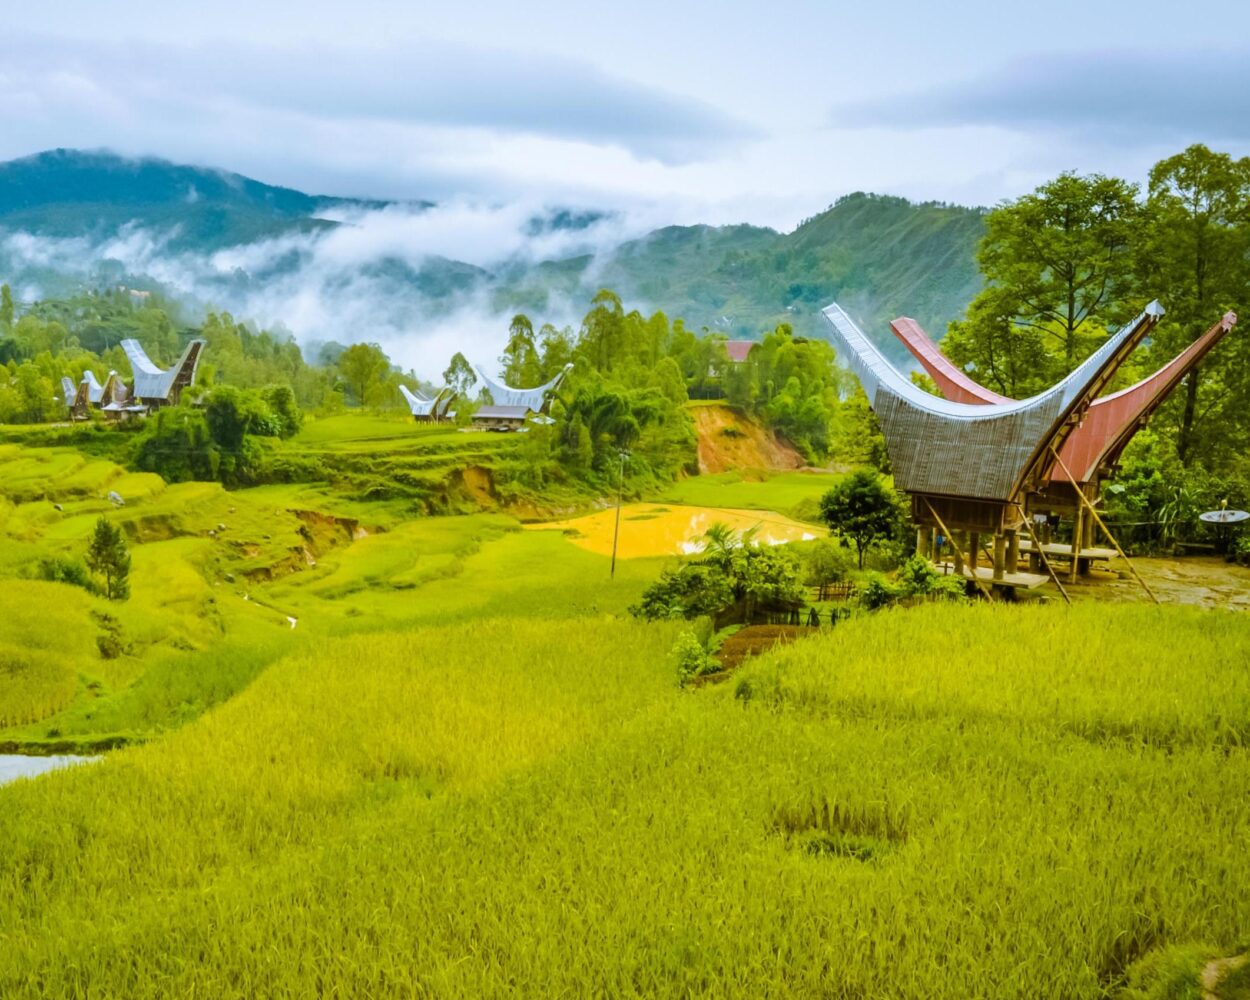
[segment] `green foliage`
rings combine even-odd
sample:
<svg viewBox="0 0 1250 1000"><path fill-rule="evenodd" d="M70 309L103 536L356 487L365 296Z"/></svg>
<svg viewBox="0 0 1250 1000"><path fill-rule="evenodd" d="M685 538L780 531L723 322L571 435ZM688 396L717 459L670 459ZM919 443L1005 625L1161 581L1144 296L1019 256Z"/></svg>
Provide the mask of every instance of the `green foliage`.
<svg viewBox="0 0 1250 1000"><path fill-rule="evenodd" d="M631 614L647 620L710 617L719 625L730 619L749 621L756 610L789 610L802 604L804 596L800 581L801 567L798 557L786 546L758 545L753 532L735 533L722 524L714 524L705 532L702 558L665 570L658 581L645 590L639 603L630 608Z"/></svg>
<svg viewBox="0 0 1250 1000"><path fill-rule="evenodd" d="M744 362L727 367L724 379L728 403L757 416L792 443L810 460L821 458L830 453L834 420L839 408L841 377L828 342L796 338L789 324L783 324L764 337L758 346L752 349Z"/></svg>
<svg viewBox="0 0 1250 1000"><path fill-rule="evenodd" d="M106 518L102 517L97 521L88 546L85 559L87 567L94 573L104 577L103 593L110 600L124 600L130 596L129 576L131 567L131 557L120 529Z"/></svg>
<svg viewBox="0 0 1250 1000"><path fill-rule="evenodd" d="M852 562L847 549L828 539L822 539L813 543L806 549L804 581L806 585L819 588L820 594L819 600L824 600L826 588L833 584L846 580L852 567Z"/></svg>
<svg viewBox="0 0 1250 1000"><path fill-rule="evenodd" d="M1106 334L1107 325L1122 314L1131 289L1131 263L1139 215L1135 186L1114 178L1065 173L1029 194L989 212L977 259L988 285L969 308L967 320L952 324L945 347L957 364L971 367L986 385L1008 395L1027 396L1050 384L1077 365Z"/></svg>
<svg viewBox="0 0 1250 1000"><path fill-rule="evenodd" d="M693 678L715 672L719 669L720 665L716 658L708 653L704 646L693 632L686 630L679 635L669 655L675 667L680 685L684 686Z"/></svg>
<svg viewBox="0 0 1250 1000"><path fill-rule="evenodd" d="M965 592L965 582L962 576L939 573L930 561L918 555L913 555L901 567L898 574L899 585L904 596L933 597L952 599L961 599Z"/></svg>
<svg viewBox="0 0 1250 1000"><path fill-rule="evenodd" d="M1250 271L1245 264L1250 252L1250 157L1235 159L1196 143L1181 153L1158 162L1150 172L1141 246L1135 264L1142 295L1158 295L1168 310L1145 357L1152 368L1163 365L1230 309L1245 315L1250 305ZM1162 409L1154 424L1172 441L1180 461L1214 470L1230 463L1250 428L1250 351L1245 346L1245 338L1232 334L1188 377L1182 389Z"/></svg>
<svg viewBox="0 0 1250 1000"><path fill-rule="evenodd" d="M389 360L378 344L358 343L347 348L338 357L337 368L353 394L358 406L368 406L379 402L391 367Z"/></svg>
<svg viewBox="0 0 1250 1000"><path fill-rule="evenodd" d="M158 474L167 482L176 483L194 480L217 481L221 467L220 452L213 440L203 410L186 406L161 408L148 419L143 432L135 443L134 466L141 470Z"/></svg>
<svg viewBox="0 0 1250 1000"><path fill-rule="evenodd" d="M275 384L264 387L261 391L261 396L272 416L278 437L285 439L294 437L302 427L303 415L298 405L294 392L289 385Z"/></svg>
<svg viewBox="0 0 1250 1000"><path fill-rule="evenodd" d="M901 530L906 521L900 497L874 469L860 469L845 476L820 499L821 517L832 530L853 542L857 552L858 568L863 569L865 556L870 548L894 538Z"/></svg>
<svg viewBox="0 0 1250 1000"><path fill-rule="evenodd" d="M41 557L35 569L36 578L50 582L67 584L80 587L92 593L98 593L99 589L91 576L87 566L80 557L51 555Z"/></svg>
<svg viewBox="0 0 1250 1000"><path fill-rule="evenodd" d="M445 384L454 390L459 399L467 399L469 392L477 377L470 363L461 352L457 352L452 356L448 368L442 372L442 378Z"/></svg>
<svg viewBox="0 0 1250 1000"><path fill-rule="evenodd" d="M532 323L524 314L517 314L513 318L509 327L509 337L503 354L499 359L505 384L517 386L535 385L543 381L539 355L536 345Z"/></svg>

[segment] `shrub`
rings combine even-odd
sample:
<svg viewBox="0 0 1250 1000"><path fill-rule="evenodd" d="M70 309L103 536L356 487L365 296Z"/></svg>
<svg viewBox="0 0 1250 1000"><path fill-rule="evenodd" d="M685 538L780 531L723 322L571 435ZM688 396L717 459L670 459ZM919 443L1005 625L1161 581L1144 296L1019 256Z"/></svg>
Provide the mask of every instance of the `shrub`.
<svg viewBox="0 0 1250 1000"><path fill-rule="evenodd" d="M679 683L684 686L692 678L715 672L720 666L715 657L709 654L692 631L683 631L675 642L670 654L677 671Z"/></svg>
<svg viewBox="0 0 1250 1000"><path fill-rule="evenodd" d="M91 577L90 573L82 560L74 557L56 556L48 556L40 559L33 574L39 579L59 583L64 583L80 587L92 593L99 593L99 589Z"/></svg>
<svg viewBox="0 0 1250 1000"><path fill-rule="evenodd" d="M868 610L878 610L894 603L901 595L901 591L890 584L882 575L874 573L860 589L859 598L861 606Z"/></svg>
<svg viewBox="0 0 1250 1000"><path fill-rule="evenodd" d="M926 559L914 554L903 566L899 573L899 583L903 596L937 596L952 599L963 598L965 591L965 582L961 576L942 574Z"/></svg>

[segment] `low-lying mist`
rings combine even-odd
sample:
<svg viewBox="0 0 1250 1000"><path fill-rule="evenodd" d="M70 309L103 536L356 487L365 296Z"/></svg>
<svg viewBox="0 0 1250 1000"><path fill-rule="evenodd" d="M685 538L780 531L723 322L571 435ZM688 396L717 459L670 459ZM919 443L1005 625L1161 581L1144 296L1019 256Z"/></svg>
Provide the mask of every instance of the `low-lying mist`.
<svg viewBox="0 0 1250 1000"><path fill-rule="evenodd" d="M178 226L159 228L131 222L110 233L64 238L12 230L0 237L0 280L9 280L18 298L27 302L76 287L156 287L183 306L188 321L197 322L208 310L224 310L261 328L287 332L303 345L331 341L380 343L395 363L435 380L456 350L485 365L501 353L511 315L524 310L538 323L573 324L584 314L604 266L616 248L663 223L646 211L593 212L521 203L497 205L459 201L429 207L398 204L381 207L338 205L318 217L331 225L315 229L293 227L277 236L212 250L186 249ZM576 263L553 269L538 265L577 258ZM629 306L645 308L647 304L631 299Z"/></svg>

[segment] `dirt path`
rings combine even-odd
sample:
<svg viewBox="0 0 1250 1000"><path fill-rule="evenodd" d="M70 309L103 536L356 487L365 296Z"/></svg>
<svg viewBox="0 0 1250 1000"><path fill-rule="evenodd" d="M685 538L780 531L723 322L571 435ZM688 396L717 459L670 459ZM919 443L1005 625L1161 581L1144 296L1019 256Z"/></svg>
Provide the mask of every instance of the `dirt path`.
<svg viewBox="0 0 1250 1000"><path fill-rule="evenodd" d="M1250 568L1227 564L1220 557L1191 556L1171 559L1153 558L1133 558L1133 563L1163 604L1187 604L1205 607L1250 610ZM1073 598L1134 601L1149 599L1119 560L1114 560L1112 566L1126 571L1123 577L1096 571L1070 588Z"/></svg>
<svg viewBox="0 0 1250 1000"><path fill-rule="evenodd" d="M1250 962L1250 955L1242 955L1233 957L1217 959L1208 962L1202 971L1199 984L1202 991L1202 1000L1221 1000L1219 987L1226 976Z"/></svg>

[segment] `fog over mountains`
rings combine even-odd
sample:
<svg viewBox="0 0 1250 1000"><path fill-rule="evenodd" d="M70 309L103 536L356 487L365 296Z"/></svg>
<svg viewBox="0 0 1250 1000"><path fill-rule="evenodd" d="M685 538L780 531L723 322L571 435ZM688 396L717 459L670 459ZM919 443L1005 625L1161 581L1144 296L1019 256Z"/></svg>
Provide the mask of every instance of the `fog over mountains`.
<svg viewBox="0 0 1250 1000"><path fill-rule="evenodd" d="M453 201L392 201L311 195L215 169L123 158L110 153L55 150L0 164L0 274L21 301L81 288L117 285L161 291L185 304L190 320L207 308L223 309L263 327L285 329L303 343L379 341L399 364L433 376L456 349L486 360L500 353L511 314L526 311L535 322L576 323L596 290L607 286L621 293L628 309L662 310L696 328L704 326L749 339L784 320L807 335L824 336L817 312L835 297L879 333L894 315L908 314L939 335L980 287L973 254L983 226L981 210L862 194L847 195L788 234L757 226L671 226L645 211L605 212L590 206Z"/></svg>

